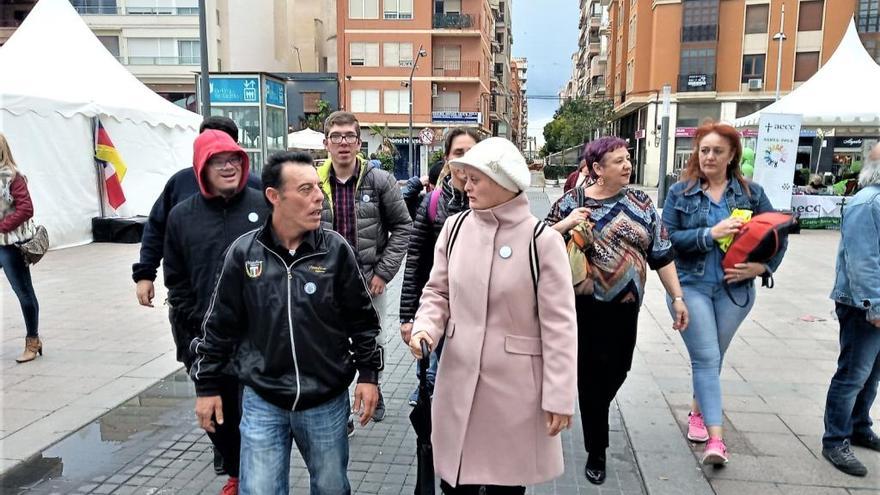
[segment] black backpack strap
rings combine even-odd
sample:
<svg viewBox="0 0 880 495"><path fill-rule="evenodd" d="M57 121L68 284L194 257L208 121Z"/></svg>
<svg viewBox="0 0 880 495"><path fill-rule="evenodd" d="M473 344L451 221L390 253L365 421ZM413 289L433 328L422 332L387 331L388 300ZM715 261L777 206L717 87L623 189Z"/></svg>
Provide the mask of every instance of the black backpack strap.
<svg viewBox="0 0 880 495"><path fill-rule="evenodd" d="M463 222L466 217L470 214L471 210L467 210L457 216L451 227L449 237L449 241L447 245L446 252L447 260L451 254L454 245L460 230Z"/></svg>
<svg viewBox="0 0 880 495"><path fill-rule="evenodd" d="M538 283L540 275L540 269L537 245L537 239L543 232L547 226L547 224L539 219L534 228L532 238L530 242L529 253L529 260L534 292L537 303L538 297Z"/></svg>

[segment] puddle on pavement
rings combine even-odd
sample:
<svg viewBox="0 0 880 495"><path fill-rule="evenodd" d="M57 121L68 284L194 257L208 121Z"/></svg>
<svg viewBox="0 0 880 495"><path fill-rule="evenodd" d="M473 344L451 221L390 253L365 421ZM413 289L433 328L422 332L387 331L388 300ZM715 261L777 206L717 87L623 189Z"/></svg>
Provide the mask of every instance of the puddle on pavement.
<svg viewBox="0 0 880 495"><path fill-rule="evenodd" d="M184 371L179 371L167 377L145 391L71 434L54 445L9 471L0 477L0 493L19 493L49 480L87 481L104 473L116 471L113 466L122 467L153 447L153 443L144 440L158 431L170 429L189 429L192 418L191 401L195 396L192 384Z"/></svg>

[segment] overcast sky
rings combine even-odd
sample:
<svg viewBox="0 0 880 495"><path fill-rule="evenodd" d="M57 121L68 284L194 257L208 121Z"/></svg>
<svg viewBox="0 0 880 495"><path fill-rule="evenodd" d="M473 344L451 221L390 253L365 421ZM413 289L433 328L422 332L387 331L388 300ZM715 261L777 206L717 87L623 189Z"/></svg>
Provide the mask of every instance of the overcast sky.
<svg viewBox="0 0 880 495"><path fill-rule="evenodd" d="M577 49L578 38L579 4L578 0L510 0L512 4L513 43L512 52L514 57L526 57L528 61L527 96L549 96L556 95L568 81L571 73L571 56ZM543 145L543 128L552 118L554 112L558 107L558 100L552 99L545 100L530 98L528 102L529 120L529 136L536 136L539 147Z"/></svg>

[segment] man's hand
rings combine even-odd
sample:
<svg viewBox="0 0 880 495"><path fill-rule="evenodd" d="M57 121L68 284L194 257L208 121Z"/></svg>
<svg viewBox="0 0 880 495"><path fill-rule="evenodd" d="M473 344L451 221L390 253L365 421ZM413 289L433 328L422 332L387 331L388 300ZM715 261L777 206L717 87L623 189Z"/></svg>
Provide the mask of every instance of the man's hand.
<svg viewBox="0 0 880 495"><path fill-rule="evenodd" d="M217 425L222 425L224 422L221 397L218 395L216 396L197 397L195 407L195 411L200 427L210 433L215 433L215 426L214 417Z"/></svg>
<svg viewBox="0 0 880 495"><path fill-rule="evenodd" d="M412 335L413 323L402 323L400 328L400 332L402 340L407 344L409 344Z"/></svg>
<svg viewBox="0 0 880 495"><path fill-rule="evenodd" d="M371 296L377 296L382 294L385 290L386 285L386 281L379 276L378 275L374 275L371 280L369 288Z"/></svg>
<svg viewBox="0 0 880 495"><path fill-rule="evenodd" d="M429 178L427 175L420 177L420 181L423 187L427 187L430 185Z"/></svg>
<svg viewBox="0 0 880 495"><path fill-rule="evenodd" d="M747 263L739 263L734 266L734 268L724 269L725 273L724 280L729 283L734 283L741 282L752 279L763 274L767 269L765 265L760 263L749 262Z"/></svg>
<svg viewBox="0 0 880 495"><path fill-rule="evenodd" d="M547 419L548 435L552 437L557 435L565 429L570 428L572 415L562 415L544 411Z"/></svg>
<svg viewBox="0 0 880 495"><path fill-rule="evenodd" d="M360 418L360 425L365 426L371 420L377 404L379 396L378 386L376 384L364 383L360 383L356 385L354 399L354 408L352 412L358 414Z"/></svg>
<svg viewBox="0 0 880 495"><path fill-rule="evenodd" d="M409 342L410 349L413 355L418 359L422 359L422 353L420 343L423 339L427 342L429 350L433 351L434 347L434 343L426 331L421 331L414 334L411 338Z"/></svg>
<svg viewBox="0 0 880 495"><path fill-rule="evenodd" d="M136 291L137 298L140 305L149 307L153 307L152 301L155 295L153 281L146 279L137 282Z"/></svg>

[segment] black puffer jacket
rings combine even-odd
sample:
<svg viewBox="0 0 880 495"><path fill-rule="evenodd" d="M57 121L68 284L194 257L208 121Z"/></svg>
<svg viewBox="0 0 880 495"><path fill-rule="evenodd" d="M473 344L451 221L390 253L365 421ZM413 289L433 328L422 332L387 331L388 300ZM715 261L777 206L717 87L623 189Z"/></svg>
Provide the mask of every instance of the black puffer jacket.
<svg viewBox="0 0 880 495"><path fill-rule="evenodd" d="M406 322L414 318L424 286L428 281L433 264L435 244L444 223L448 217L468 209L468 199L465 193L454 188L451 183L451 176L442 181L442 196L438 203L436 219L431 224L428 214L431 193L426 194L421 203L416 213L407 253L407 257L401 294L400 315L401 322Z"/></svg>
<svg viewBox="0 0 880 495"><path fill-rule="evenodd" d="M220 379L229 362L236 376L265 400L285 410L304 410L321 404L345 392L358 370L358 382L376 384L383 365L382 349L378 342L379 320L350 246L338 233L320 228L308 233L293 255L279 243L272 229L270 218L262 229L250 232L236 240L227 251L208 313L202 325L202 337L193 341L191 347L196 359L190 370L198 396L218 396Z"/></svg>
<svg viewBox="0 0 880 495"><path fill-rule="evenodd" d="M359 158L360 170L355 193L355 207L357 234L356 252L358 261L365 279L369 282L374 275L378 275L387 282L393 279L399 269L406 252L412 221L393 175ZM317 170L325 196L322 215L322 228L333 229L334 217L332 191L329 180L333 180L331 172L331 162L328 158Z"/></svg>

